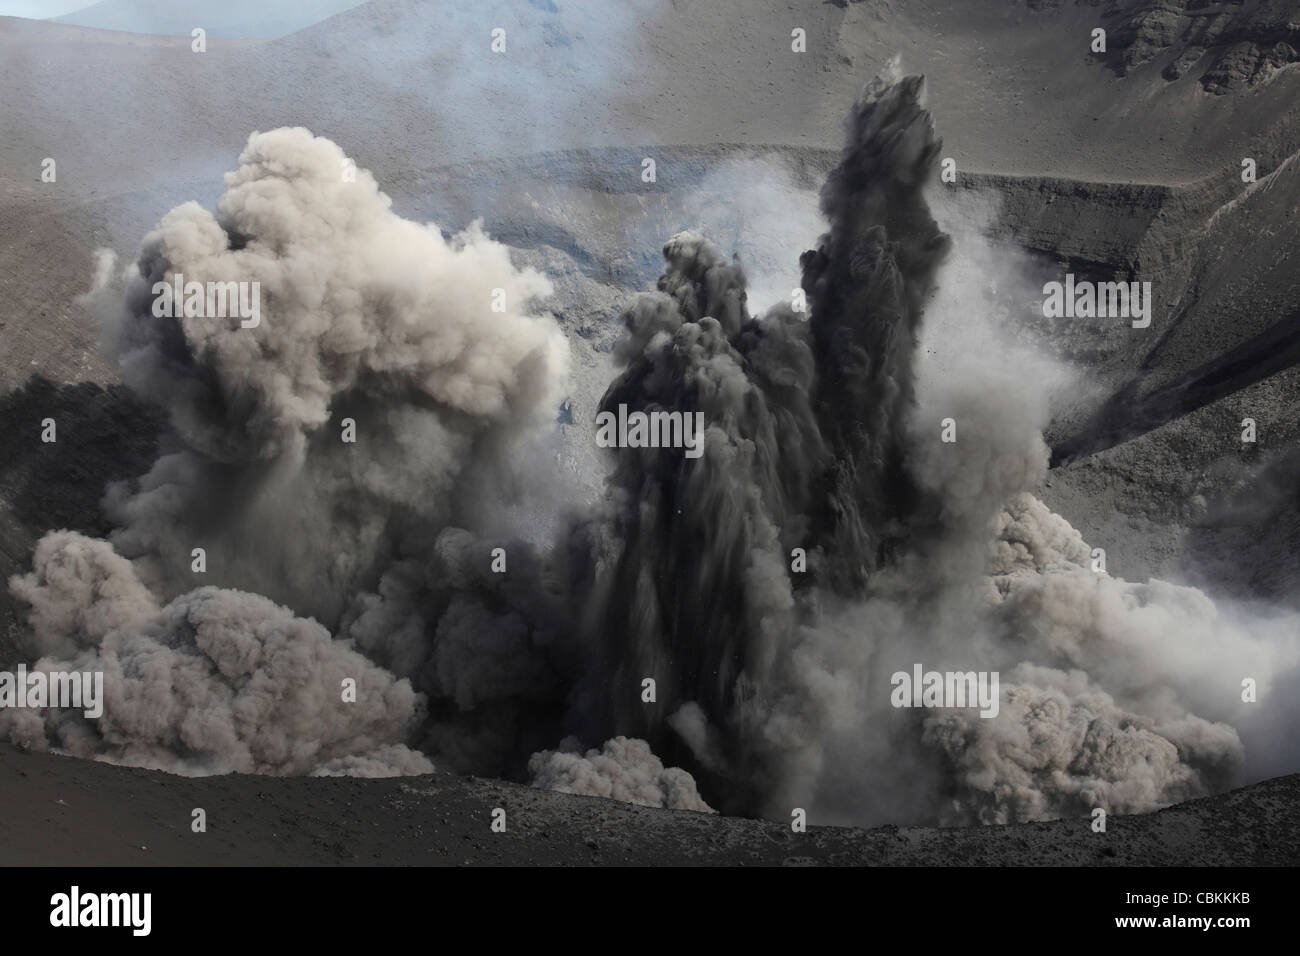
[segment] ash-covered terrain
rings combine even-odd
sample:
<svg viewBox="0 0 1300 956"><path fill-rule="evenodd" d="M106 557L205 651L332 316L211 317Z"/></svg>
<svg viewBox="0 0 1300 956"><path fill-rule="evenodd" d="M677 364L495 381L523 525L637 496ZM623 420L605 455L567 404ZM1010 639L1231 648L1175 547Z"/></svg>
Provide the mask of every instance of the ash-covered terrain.
<svg viewBox="0 0 1300 956"><path fill-rule="evenodd" d="M1276 866L1293 864L1299 852L1292 823L1298 778L1291 776L1143 815L1113 818L1105 834L1093 833L1087 819L970 828L884 827L872 829L814 826L799 835L784 824L644 807L443 772L412 778L270 778L241 775L196 778L20 752L0 744L0 797L9 811L0 823L6 865L123 866L462 866L466 865L641 866ZM497 807L508 811L504 833L487 833L483 823ZM191 828L195 806L208 811L208 832L198 837Z"/></svg>
<svg viewBox="0 0 1300 956"><path fill-rule="evenodd" d="M1295 863L1293 772L1300 668L1297 396L1297 15L1284 4L782 3L503 4L477 6L374 0L277 39L166 37L0 18L2 266L0 558L4 666L105 672L106 713L0 709L0 730L19 749L73 754L84 762L5 751L15 829L86 826L41 810L85 773L129 836L104 845L103 862L185 862L167 799L225 805L241 833L274 823L271 843L231 835L205 862ZM899 710L889 677L914 665L1001 673L1001 712ZM704 414L704 454L596 447L596 414L622 406ZM157 315L151 290L175 277L260 281L261 324ZM1149 327L1115 316L1045 317L1044 284L1151 283ZM364 837L348 821L371 810L392 824ZM496 806L511 814L510 839L487 829ZM135 838L177 856L137 860ZM1104 836L1087 828L1096 807L1114 816ZM590 794L696 814L594 803ZM815 827L790 833L795 808Z"/></svg>

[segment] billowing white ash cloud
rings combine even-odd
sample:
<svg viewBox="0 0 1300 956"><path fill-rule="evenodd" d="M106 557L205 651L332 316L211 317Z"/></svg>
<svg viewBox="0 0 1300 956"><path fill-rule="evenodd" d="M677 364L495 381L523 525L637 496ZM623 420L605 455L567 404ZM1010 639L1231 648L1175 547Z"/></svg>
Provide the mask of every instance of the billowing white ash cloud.
<svg viewBox="0 0 1300 956"><path fill-rule="evenodd" d="M175 594L198 583L186 573L192 547L206 547L210 574L218 583L260 591L333 625L347 600L394 548L427 549L431 534L449 521L466 471L506 469L508 450L555 416L569 351L552 319L527 310L551 289L543 275L512 267L507 249L473 228L446 241L437 228L397 217L367 171L350 170L339 147L302 129L281 129L251 136L214 214L191 202L175 208L147 238L122 292L102 282L93 298L109 349L129 387L167 410L180 447L132 486L115 488L107 501L117 550L132 558L149 558L149 583ZM189 282L259 282L263 317L256 329L215 318L154 316L154 283L172 281L178 272ZM343 442L343 422L356 421L356 443Z"/></svg>
<svg viewBox="0 0 1300 956"><path fill-rule="evenodd" d="M508 249L473 227L454 238L396 215L368 172L355 169L336 145L299 128L252 134L214 214L190 202L167 213L118 284L106 256L89 302L127 385L170 416L164 452L146 476L108 489L104 507L116 526L110 544L52 533L37 548L34 573L11 584L33 606L34 653L52 666L73 659L106 672L111 691L106 715L95 724L23 718L13 733L81 754L174 769L376 773L428 769L428 760L403 748L423 742L433 715L475 711L472 723L490 724L477 705L536 678L535 694L555 694L518 629L477 644L481 628L517 619L493 606L494 594L457 595L485 583L469 566L489 567L490 547L450 523L514 492L520 473L544 482L534 446L544 441L562 395L568 348L552 318L530 310L551 289L543 275L513 267ZM174 317L157 304L155 283L258 283L260 322L196 314ZM379 610L382 595L398 593L403 574L430 556L450 563L412 589L403 608ZM388 629L388 619L417 617L425 609L428 628ZM342 703L340 681L356 680L357 703ZM516 553L512 585L516 587L529 556Z"/></svg>

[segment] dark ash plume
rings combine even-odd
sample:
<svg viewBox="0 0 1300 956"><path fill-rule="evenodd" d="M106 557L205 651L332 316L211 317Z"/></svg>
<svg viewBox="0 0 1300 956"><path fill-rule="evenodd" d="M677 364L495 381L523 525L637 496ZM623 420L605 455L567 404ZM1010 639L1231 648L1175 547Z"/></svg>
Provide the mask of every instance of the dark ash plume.
<svg viewBox="0 0 1300 956"><path fill-rule="evenodd" d="M941 150L930 115L921 105L922 76L873 80L847 119L848 139L838 166L830 174L821 194L821 209L832 226L817 249L802 256L803 282L812 310L810 325L819 378L816 403L818 419L835 456L816 528L821 542L842 558L828 566L829 583L838 591L849 592L860 588L903 534L902 524L916 505L917 490L905 467L906 421L915 397L913 362L919 339L924 302L934 288L937 270L948 250L949 238L940 232L921 193Z"/></svg>
<svg viewBox="0 0 1300 956"><path fill-rule="evenodd" d="M869 573L881 564L887 540L900 537L916 495L902 458L907 416L913 401L912 363L924 302L947 246L920 193L939 149L928 113L920 106L921 79L917 76L894 84L879 78L867 87L851 114L843 157L822 191L822 209L831 226L816 250L805 254L803 283L812 311L807 323L785 305L756 320L747 313L744 272L698 235L677 235L663 249L668 265L657 293L643 297L624 317L626 332L615 353L628 366L607 391L601 408L702 412L707 428L706 453L696 462L654 450L622 451L610 481L610 515L582 530L589 553L587 626L601 665L580 706L596 708L596 727L649 738L656 750L672 746L662 706L645 706L635 692L644 678L655 678L661 699L692 702L721 724L722 759L731 770L727 809L757 810L759 797L740 791L769 789L778 763L802 742L773 740L755 721L773 703L765 698L782 684L799 628L811 619L814 586L848 598L860 594ZM792 550L808 553L811 574L791 573ZM608 689L612 697L593 703L591 698Z"/></svg>
<svg viewBox="0 0 1300 956"><path fill-rule="evenodd" d="M786 304L757 319L747 314L744 271L697 234L678 234L663 248L667 267L657 289L629 309L616 355L626 366L606 393L601 407L704 413L706 450L698 461L650 448L617 451L604 512L576 529L571 548L580 632L594 666L580 679L570 710L570 729L585 741L623 735L645 738L657 754L696 771L703 793L722 810L787 819L792 807L810 808L822 822L1005 822L1087 812L1140 812L1228 786L1242 766L1242 740L1231 724L1250 725L1230 686L1216 694L1212 669L1249 656L1251 673L1275 675L1296 664L1298 643L1278 625L1258 622L1259 642L1192 589L1128 584L1092 571L1080 535L1029 495L1047 474L1047 396L1032 377L977 355L924 383L915 376L923 310L949 247L921 192L940 149L921 101L922 79L894 77L871 82L851 113L845 150L821 197L830 232L801 261L811 314L806 322ZM1005 672L1004 708L991 720L969 711L902 711L889 705L891 674L923 661L945 670ZM960 423L961 439L941 444L938 423L949 416ZM655 680L655 701L640 695L646 678Z"/></svg>

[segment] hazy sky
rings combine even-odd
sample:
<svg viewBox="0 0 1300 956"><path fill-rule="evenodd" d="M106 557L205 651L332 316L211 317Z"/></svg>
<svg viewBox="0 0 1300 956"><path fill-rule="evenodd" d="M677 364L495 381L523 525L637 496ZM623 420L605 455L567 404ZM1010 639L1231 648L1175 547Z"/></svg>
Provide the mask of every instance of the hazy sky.
<svg viewBox="0 0 1300 956"><path fill-rule="evenodd" d="M261 21L292 24L298 29L360 4L365 0L197 0L175 3L171 0L121 0L103 5L108 8L85 22L89 25L122 30L146 30L177 34L176 12L184 19L201 11L214 22L251 24ZM0 0L0 15L39 18L57 17L98 5L96 0ZM189 34L186 27L180 34Z"/></svg>
<svg viewBox="0 0 1300 956"><path fill-rule="evenodd" d="M95 0L0 0L0 16L14 16L34 18L44 18L63 15L91 5Z"/></svg>

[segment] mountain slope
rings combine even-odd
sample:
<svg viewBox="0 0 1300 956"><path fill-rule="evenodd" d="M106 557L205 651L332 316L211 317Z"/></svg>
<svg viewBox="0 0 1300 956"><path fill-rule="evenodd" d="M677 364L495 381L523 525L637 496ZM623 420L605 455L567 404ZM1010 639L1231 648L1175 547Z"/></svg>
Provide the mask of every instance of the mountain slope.
<svg viewBox="0 0 1300 956"><path fill-rule="evenodd" d="M194 27L203 27L209 37L274 38L289 34L359 4L365 0L316 0L308 4L295 0L223 0L220 4L207 0L102 0L83 9L51 19L55 22L95 29L190 37Z"/></svg>

